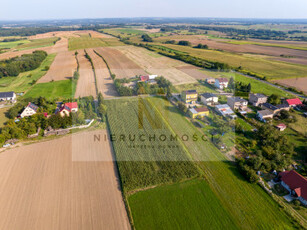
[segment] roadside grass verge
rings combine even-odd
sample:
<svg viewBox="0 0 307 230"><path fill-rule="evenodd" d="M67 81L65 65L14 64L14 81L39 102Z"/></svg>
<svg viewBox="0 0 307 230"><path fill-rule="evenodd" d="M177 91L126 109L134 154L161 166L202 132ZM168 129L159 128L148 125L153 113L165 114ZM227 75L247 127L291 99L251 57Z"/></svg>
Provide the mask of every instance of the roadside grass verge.
<svg viewBox="0 0 307 230"><path fill-rule="evenodd" d="M47 99L56 99L54 98L62 99L66 99L73 98L76 88L76 81L72 80L64 80L60 81L56 81L44 83L35 84L25 95L24 97L27 98L29 97L36 98L41 96L46 98Z"/></svg>
<svg viewBox="0 0 307 230"><path fill-rule="evenodd" d="M34 70L21 73L16 77L5 77L0 79L0 92L7 91L24 92L30 89L36 82L40 78L48 72L45 69L45 67L50 66L55 58L56 54L49 54L46 58L37 69Z"/></svg>

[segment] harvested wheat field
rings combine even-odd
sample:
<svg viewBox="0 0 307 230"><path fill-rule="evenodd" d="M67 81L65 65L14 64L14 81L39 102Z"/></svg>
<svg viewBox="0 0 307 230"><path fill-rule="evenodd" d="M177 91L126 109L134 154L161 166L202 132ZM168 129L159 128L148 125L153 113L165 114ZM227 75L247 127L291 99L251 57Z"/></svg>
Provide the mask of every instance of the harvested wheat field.
<svg viewBox="0 0 307 230"><path fill-rule="evenodd" d="M210 77L211 76L206 75L205 73L201 72L199 67L194 66L190 65L184 65L186 66L181 66L176 68L181 71L198 80L203 80Z"/></svg>
<svg viewBox="0 0 307 230"><path fill-rule="evenodd" d="M104 57L110 68L112 73L116 75L116 78L129 78L134 77L137 75L145 75L147 74L141 67L131 60L121 52L120 51L113 48L107 47L100 47L95 49L100 55Z"/></svg>
<svg viewBox="0 0 307 230"><path fill-rule="evenodd" d="M193 83L197 81L194 78L183 72L175 68L180 66L187 65L183 62L179 61L166 57L157 54L153 52L147 50L143 48L132 46L121 46L119 47L115 47L129 58L139 65L141 68L145 69L148 73L153 74L159 75L164 77L170 81L175 85Z"/></svg>
<svg viewBox="0 0 307 230"><path fill-rule="evenodd" d="M48 71L43 77L39 79L38 83L43 83L47 82L54 81L66 80L72 78L74 72L77 68L77 64L74 52L65 51L67 52L62 52L58 53Z"/></svg>
<svg viewBox="0 0 307 230"><path fill-rule="evenodd" d="M307 77L303 77L301 78L294 78L288 79L274 80L274 82L275 82L282 85L287 87L291 87L295 88L300 91L303 91L306 95L307 93Z"/></svg>
<svg viewBox="0 0 307 230"><path fill-rule="evenodd" d="M89 35L90 33L91 37L96 38L113 38L112 36L105 34L100 33L96 31L86 30L82 30L78 31L74 31L76 32L73 34L80 35Z"/></svg>
<svg viewBox="0 0 307 230"><path fill-rule="evenodd" d="M78 80L75 94L75 98L88 96L92 96L96 97L96 93L95 78L94 73L92 69L91 63L89 61L85 56L85 54L84 50L78 50L78 54L77 56L79 64L79 72L80 76Z"/></svg>
<svg viewBox="0 0 307 230"><path fill-rule="evenodd" d="M95 53L93 49L87 49L87 52L91 58L93 62L95 69L96 77L98 92L101 92L104 98L113 97L119 96L118 95L114 85L108 69L105 63L102 58Z"/></svg>
<svg viewBox="0 0 307 230"><path fill-rule="evenodd" d="M84 132L49 141L23 146L0 153L0 160L0 229L17 230L43 230L65 229L69 230L106 229L130 229L130 227L121 192L118 175L115 164L112 160L112 155L109 141L93 141L93 135L105 135L107 131L93 131L91 132ZM74 154L78 157L84 161L72 161ZM98 159L107 159L104 162Z"/></svg>

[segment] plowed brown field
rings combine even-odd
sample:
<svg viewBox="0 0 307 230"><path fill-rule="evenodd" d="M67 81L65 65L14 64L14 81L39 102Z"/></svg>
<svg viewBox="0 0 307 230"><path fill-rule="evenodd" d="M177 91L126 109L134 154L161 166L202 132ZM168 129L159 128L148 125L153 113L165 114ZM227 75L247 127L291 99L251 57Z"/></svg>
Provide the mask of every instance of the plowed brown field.
<svg viewBox="0 0 307 230"><path fill-rule="evenodd" d="M109 229L130 229L129 223L122 196L118 175L115 164L112 160L112 155L109 141L93 141L94 134L104 136L107 131L93 131L80 133L53 140L20 147L0 153L0 229L15 230L48 230L63 229L68 230Z"/></svg>
<svg viewBox="0 0 307 230"><path fill-rule="evenodd" d="M278 83L287 87L291 87L295 88L300 91L303 91L306 95L307 93L307 77L304 77L300 78L294 78L288 79L274 80L274 82Z"/></svg>
<svg viewBox="0 0 307 230"><path fill-rule="evenodd" d="M95 69L97 84L98 92L101 92L102 94L105 98L111 97L118 96L114 85L108 69L103 59L96 54L93 49L87 49L87 51L93 62Z"/></svg>
<svg viewBox="0 0 307 230"><path fill-rule="evenodd" d="M195 66L190 65L187 65L183 66L177 67L177 69L183 72L196 79L203 80L210 77L210 76L207 75L199 70L201 68L199 68Z"/></svg>
<svg viewBox="0 0 307 230"><path fill-rule="evenodd" d="M108 64L111 69L111 72L115 74L117 79L118 78L129 78L133 77L137 75L146 75L147 73L138 65L127 57L121 52L120 51L113 48L105 47L100 47L95 49L100 55L104 57Z"/></svg>
<svg viewBox="0 0 307 230"><path fill-rule="evenodd" d="M96 93L95 78L92 68L91 64L85 56L85 54L84 50L78 50L78 54L79 68L80 77L79 77L76 89L75 96L77 98L79 97L92 96L96 97Z"/></svg>
<svg viewBox="0 0 307 230"><path fill-rule="evenodd" d="M74 72L77 68L77 63L75 57L74 52L73 52L65 51L67 52L62 52L58 53L49 70L46 75L39 79L38 83L50 82L51 81L68 80L66 79L72 78Z"/></svg>

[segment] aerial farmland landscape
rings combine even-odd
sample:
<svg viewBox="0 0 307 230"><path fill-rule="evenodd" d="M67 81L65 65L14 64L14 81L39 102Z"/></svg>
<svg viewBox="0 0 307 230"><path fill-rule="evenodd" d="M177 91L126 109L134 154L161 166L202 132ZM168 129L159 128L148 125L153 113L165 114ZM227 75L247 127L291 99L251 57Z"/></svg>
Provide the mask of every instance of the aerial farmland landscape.
<svg viewBox="0 0 307 230"><path fill-rule="evenodd" d="M0 17L0 230L133 229L139 230L182 229L307 229L307 3L302 0L286 0L277 4L272 1L207 1L193 0L188 3L174 0L149 2L115 0L109 3L92 0L85 2L46 2L38 6L33 0L26 3L18 5L10 2L3 3L4 11Z"/></svg>

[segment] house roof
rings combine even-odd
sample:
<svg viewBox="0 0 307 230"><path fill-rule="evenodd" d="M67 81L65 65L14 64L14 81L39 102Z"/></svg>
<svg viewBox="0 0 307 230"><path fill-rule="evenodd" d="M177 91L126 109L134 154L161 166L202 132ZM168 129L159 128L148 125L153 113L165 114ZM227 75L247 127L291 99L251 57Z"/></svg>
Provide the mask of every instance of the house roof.
<svg viewBox="0 0 307 230"><path fill-rule="evenodd" d="M217 97L215 94L211 93L204 93L200 95L204 97L204 98L208 98Z"/></svg>
<svg viewBox="0 0 307 230"><path fill-rule="evenodd" d="M278 175L280 175L282 181L290 187L290 189L295 191L298 197L301 197L307 200L307 180L301 175L295 171L294 170L282 172Z"/></svg>
<svg viewBox="0 0 307 230"><path fill-rule="evenodd" d="M143 81L148 81L149 80L149 76L140 76L140 80Z"/></svg>
<svg viewBox="0 0 307 230"><path fill-rule="evenodd" d="M289 105L287 104L278 104L280 105L276 105L276 106L278 109L289 108Z"/></svg>
<svg viewBox="0 0 307 230"><path fill-rule="evenodd" d="M210 110L206 107L199 107L194 109L199 113L203 112L207 112Z"/></svg>
<svg viewBox="0 0 307 230"><path fill-rule="evenodd" d="M226 109L230 109L229 105L227 104L218 104L220 105L216 105L216 108L219 110Z"/></svg>
<svg viewBox="0 0 307 230"><path fill-rule="evenodd" d="M185 92L185 94L196 94L198 92L195 90L188 90L183 92Z"/></svg>
<svg viewBox="0 0 307 230"><path fill-rule="evenodd" d="M252 95L258 98L266 98L267 96L263 94L259 93L253 93L250 95Z"/></svg>
<svg viewBox="0 0 307 230"><path fill-rule="evenodd" d="M267 107L265 108L275 111L273 110L278 110L279 108L269 103L263 103L262 106Z"/></svg>
<svg viewBox="0 0 307 230"><path fill-rule="evenodd" d="M12 96L14 96L14 92L12 91L8 92L0 92L0 98L14 97Z"/></svg>
<svg viewBox="0 0 307 230"><path fill-rule="evenodd" d="M276 125L276 127L280 128L284 128L288 127L284 124L282 123L278 125Z"/></svg>
<svg viewBox="0 0 307 230"><path fill-rule="evenodd" d="M220 83L224 82L228 82L228 79L226 78L217 78L217 79L219 82Z"/></svg>
<svg viewBox="0 0 307 230"><path fill-rule="evenodd" d="M63 107L62 107L60 111L63 111L64 109L70 112L71 112L72 109L74 109L78 108L78 106L77 102L68 102L70 103L65 103Z"/></svg>
<svg viewBox="0 0 307 230"><path fill-rule="evenodd" d="M287 99L286 102L290 105L298 105L302 104L301 100L299 98L296 98L292 99Z"/></svg>
<svg viewBox="0 0 307 230"><path fill-rule="evenodd" d="M28 107L35 111L36 112L38 108L39 107L34 104L30 102L29 102L27 106Z"/></svg>
<svg viewBox="0 0 307 230"><path fill-rule="evenodd" d="M265 109L265 110L258 111L257 113L262 116L266 116L273 115L273 112L269 110Z"/></svg>
<svg viewBox="0 0 307 230"><path fill-rule="evenodd" d="M246 100L240 97L230 97L229 99L234 101L235 102L241 102L239 103L248 102Z"/></svg>

